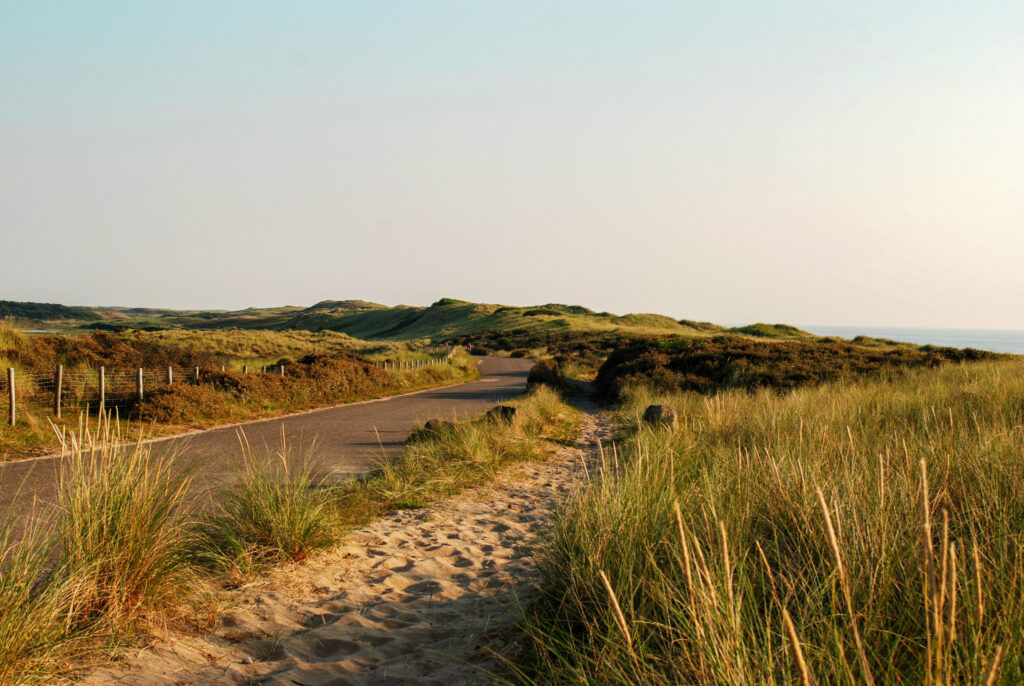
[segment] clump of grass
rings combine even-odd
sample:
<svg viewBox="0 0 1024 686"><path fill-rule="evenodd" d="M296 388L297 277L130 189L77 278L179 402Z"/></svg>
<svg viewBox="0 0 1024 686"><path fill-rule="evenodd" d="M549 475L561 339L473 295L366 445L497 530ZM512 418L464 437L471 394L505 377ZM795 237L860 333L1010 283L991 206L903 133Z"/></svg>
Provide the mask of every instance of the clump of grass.
<svg viewBox="0 0 1024 686"><path fill-rule="evenodd" d="M0 684L32 680L51 674L65 665L68 655L74 653L74 638L69 630L67 614L67 583L52 570L52 559L56 551L56 541L47 521L37 519L27 523L20 534L14 533L14 521L8 520L0 530Z"/></svg>
<svg viewBox="0 0 1024 686"><path fill-rule="evenodd" d="M87 431L81 443L74 435L62 465L57 488L57 532L61 556L58 572L73 581L75 613L81 617L80 624L99 626L114 639L153 609L162 609L175 601L189 572L185 552L187 541L182 519L187 490L191 481L189 473L174 467L173 458L157 458L142 441L128 446L121 444L118 429L105 420L98 423L98 437Z"/></svg>
<svg viewBox="0 0 1024 686"><path fill-rule="evenodd" d="M398 509L418 507L494 479L505 467L515 462L537 459L543 455L543 441L572 442L579 431L579 412L564 403L556 392L544 387L536 387L526 396L510 403L517 408L516 417L509 422L482 417L441 427L407 444L399 457L384 463L368 475L339 489L336 504L340 518L348 526L358 525L375 515Z"/></svg>
<svg viewBox="0 0 1024 686"><path fill-rule="evenodd" d="M176 608L192 575L186 558L187 538L182 512L189 475L174 469L172 459L154 457L145 444L122 445L117 426L101 420L95 428L65 440L66 451L58 478L56 505L48 515L21 526L12 512L0 531L0 683L47 680L105 654L150 620Z"/></svg>
<svg viewBox="0 0 1024 686"><path fill-rule="evenodd" d="M238 482L219 491L216 509L201 519L195 529L194 554L199 564L230 576L244 578L263 570L269 565L285 561L303 561L313 551L327 547L336 540L337 526L330 505L333 489L321 478L316 478L313 457L309 454L293 461L283 438L281 448L266 460L255 457L243 435L244 468L237 474Z"/></svg>
<svg viewBox="0 0 1024 686"><path fill-rule="evenodd" d="M653 397L651 390L627 391L621 412L623 440L605 452L591 485L560 512L541 557L545 593L526 618L531 647L518 666L522 680L539 683L664 684L693 683L767 684L828 683L1013 684L1024 674L1024 450L1024 364L1002 360L912 371L894 380L870 379L798 389L789 393L730 391L711 397L690 393L658 397L678 410L682 424L677 432L643 427L637 418Z"/></svg>

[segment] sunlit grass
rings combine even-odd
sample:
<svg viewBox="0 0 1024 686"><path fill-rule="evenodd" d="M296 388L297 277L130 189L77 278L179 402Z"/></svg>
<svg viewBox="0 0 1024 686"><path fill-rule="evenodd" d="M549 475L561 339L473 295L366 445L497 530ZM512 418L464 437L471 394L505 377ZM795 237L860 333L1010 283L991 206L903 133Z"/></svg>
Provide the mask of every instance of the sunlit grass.
<svg viewBox="0 0 1024 686"><path fill-rule="evenodd" d="M913 371L897 380L838 383L786 393L730 391L713 396L687 394L665 397L650 389L632 388L621 405L621 440L605 450L590 487L561 511L541 560L545 581L543 598L527 622L533 640L522 678L539 683L920 684L1019 684L1024 666L1024 364L1008 360ZM677 433L643 427L639 420L645 406L654 401L674 405L682 421Z"/></svg>

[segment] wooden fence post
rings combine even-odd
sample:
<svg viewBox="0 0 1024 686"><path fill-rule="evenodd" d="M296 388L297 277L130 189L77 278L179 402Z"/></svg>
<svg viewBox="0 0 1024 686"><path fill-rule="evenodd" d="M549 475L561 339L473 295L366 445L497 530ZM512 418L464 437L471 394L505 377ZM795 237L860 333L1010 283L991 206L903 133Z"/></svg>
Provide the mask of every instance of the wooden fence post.
<svg viewBox="0 0 1024 686"><path fill-rule="evenodd" d="M172 385L173 383L173 368L172 366L168 366L167 371L167 381L168 385Z"/></svg>
<svg viewBox="0 0 1024 686"><path fill-rule="evenodd" d="M57 419L61 419L62 382L63 374L63 365L57 365L55 370L54 389L54 414Z"/></svg>
<svg viewBox="0 0 1024 686"><path fill-rule="evenodd" d="M248 365L243 365L242 368L242 372L243 374L247 374L248 372Z"/></svg>
<svg viewBox="0 0 1024 686"><path fill-rule="evenodd" d="M15 381L15 372L14 368L8 368L9 409L9 424L14 427L16 423L16 404Z"/></svg>
<svg viewBox="0 0 1024 686"><path fill-rule="evenodd" d="M194 381L198 383L200 379L200 369L198 366L194 368Z"/></svg>
<svg viewBox="0 0 1024 686"><path fill-rule="evenodd" d="M282 377L285 376L285 365L281 364L283 365L280 365L280 374Z"/></svg>
<svg viewBox="0 0 1024 686"><path fill-rule="evenodd" d="M137 377L136 381L137 389L137 400L141 402L144 398L143 377L143 368L139 367L137 370Z"/></svg>
<svg viewBox="0 0 1024 686"><path fill-rule="evenodd" d="M99 369L99 374L98 378L99 384L99 412L101 416L105 410L105 369L102 365Z"/></svg>

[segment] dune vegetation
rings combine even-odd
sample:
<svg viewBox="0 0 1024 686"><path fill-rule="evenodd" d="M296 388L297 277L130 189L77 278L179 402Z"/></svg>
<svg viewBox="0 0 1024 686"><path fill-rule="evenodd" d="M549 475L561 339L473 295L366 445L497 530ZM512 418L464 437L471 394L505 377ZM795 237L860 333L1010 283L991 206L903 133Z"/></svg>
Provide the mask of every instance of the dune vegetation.
<svg viewBox="0 0 1024 686"><path fill-rule="evenodd" d="M250 456L238 482L219 491L213 508L199 511L190 508L189 488L194 475L175 466L173 457L155 457L146 444L124 445L112 421L94 422L85 435L68 438L69 458L62 466L56 507L24 526L12 519L0 525L0 683L50 683L117 656L124 648L144 642L154 630L172 626L184 631L205 631L217 620L217 595L282 561L299 561L337 542L351 529L397 509L418 507L489 481L513 462L545 458L554 443L572 442L579 427L579 415L549 390L541 388L510 404L518 409L511 420L484 416L418 433L398 458L351 482L337 483L315 479L315 457L290 455L288 446L264 460Z"/></svg>
<svg viewBox="0 0 1024 686"><path fill-rule="evenodd" d="M682 321L658 314L629 314L620 316L605 312L595 312L582 306L558 304L518 307L470 302L443 297L428 307L399 305L392 307L359 300L325 301L306 307L254 308L237 311L181 311L140 308L73 308L35 303L10 303L0 314L23 328L74 330L114 330L118 329L157 330L189 329L206 331L224 329L260 329L278 331L336 332L364 340L394 340L409 341L423 339L439 341L480 332L514 330L545 331L628 332L634 335L702 335L724 329L711 324Z"/></svg>
<svg viewBox="0 0 1024 686"><path fill-rule="evenodd" d="M529 643L512 672L523 683L666 684L693 683L766 684L1016 684L1024 678L1024 366L1017 358L918 364L912 355L900 372L824 373L799 385L781 374L779 388L730 381L732 374L703 375L700 384L680 384L671 364L650 365L616 377L619 438L605 449L587 487L558 513L548 542L537 557L544 576L541 600L530 608L524 620ZM640 417L650 403L671 406L680 418L678 430L645 426ZM723 347L716 352L720 361L736 359ZM793 360L781 356L774 361L784 370ZM637 359L654 354L641 348Z"/></svg>
<svg viewBox="0 0 1024 686"><path fill-rule="evenodd" d="M634 340L613 352L602 366L596 378L597 389L604 398L614 401L625 386L635 383L652 382L664 390L709 392L732 388L751 390L765 388L782 391L832 380L853 379L867 375L898 375L909 369L919 367L937 367L948 363L1000 358L1005 356L985 351L924 346L869 347L822 339L813 342L799 341L760 341L734 336L716 336L709 339L676 339L654 338Z"/></svg>
<svg viewBox="0 0 1024 686"><path fill-rule="evenodd" d="M98 409L98 368L105 368L105 407L116 411L120 419L145 428L147 435L166 435L233 422L395 394L478 378L475 361L461 350L449 358L443 350L410 343L369 343L333 333L254 331L144 331L93 332L87 335L28 335L0 328L0 365L15 368L19 402L17 425L0 425L0 458L54 452L60 444L54 429L74 428L81 412L95 414ZM55 365L62 365L62 419L53 418L54 371ZM137 398L136 369L145 368L143 399ZM420 365L396 369L394 362L421 361ZM257 373L265 367L256 364L262 357L270 373ZM172 384L167 384L167 367L172 368ZM279 354L269 355L279 345Z"/></svg>

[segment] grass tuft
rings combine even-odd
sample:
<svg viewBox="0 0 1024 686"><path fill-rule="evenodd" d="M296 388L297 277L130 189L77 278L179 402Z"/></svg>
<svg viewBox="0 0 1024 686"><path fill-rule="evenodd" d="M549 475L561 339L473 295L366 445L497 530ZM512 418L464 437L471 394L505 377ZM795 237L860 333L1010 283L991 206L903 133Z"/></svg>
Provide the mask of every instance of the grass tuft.
<svg viewBox="0 0 1024 686"><path fill-rule="evenodd" d="M196 526L195 557L202 566L233 576L245 578L264 569L268 565L285 561L303 561L313 551L330 545L336 538L336 522L330 506L333 489L314 475L314 462L309 454L297 462L290 459L288 447L282 438L282 446L276 455L266 460L255 459L247 443L243 442L245 466L239 473L237 483L220 491L216 501L219 505L213 513L203 518Z"/></svg>

